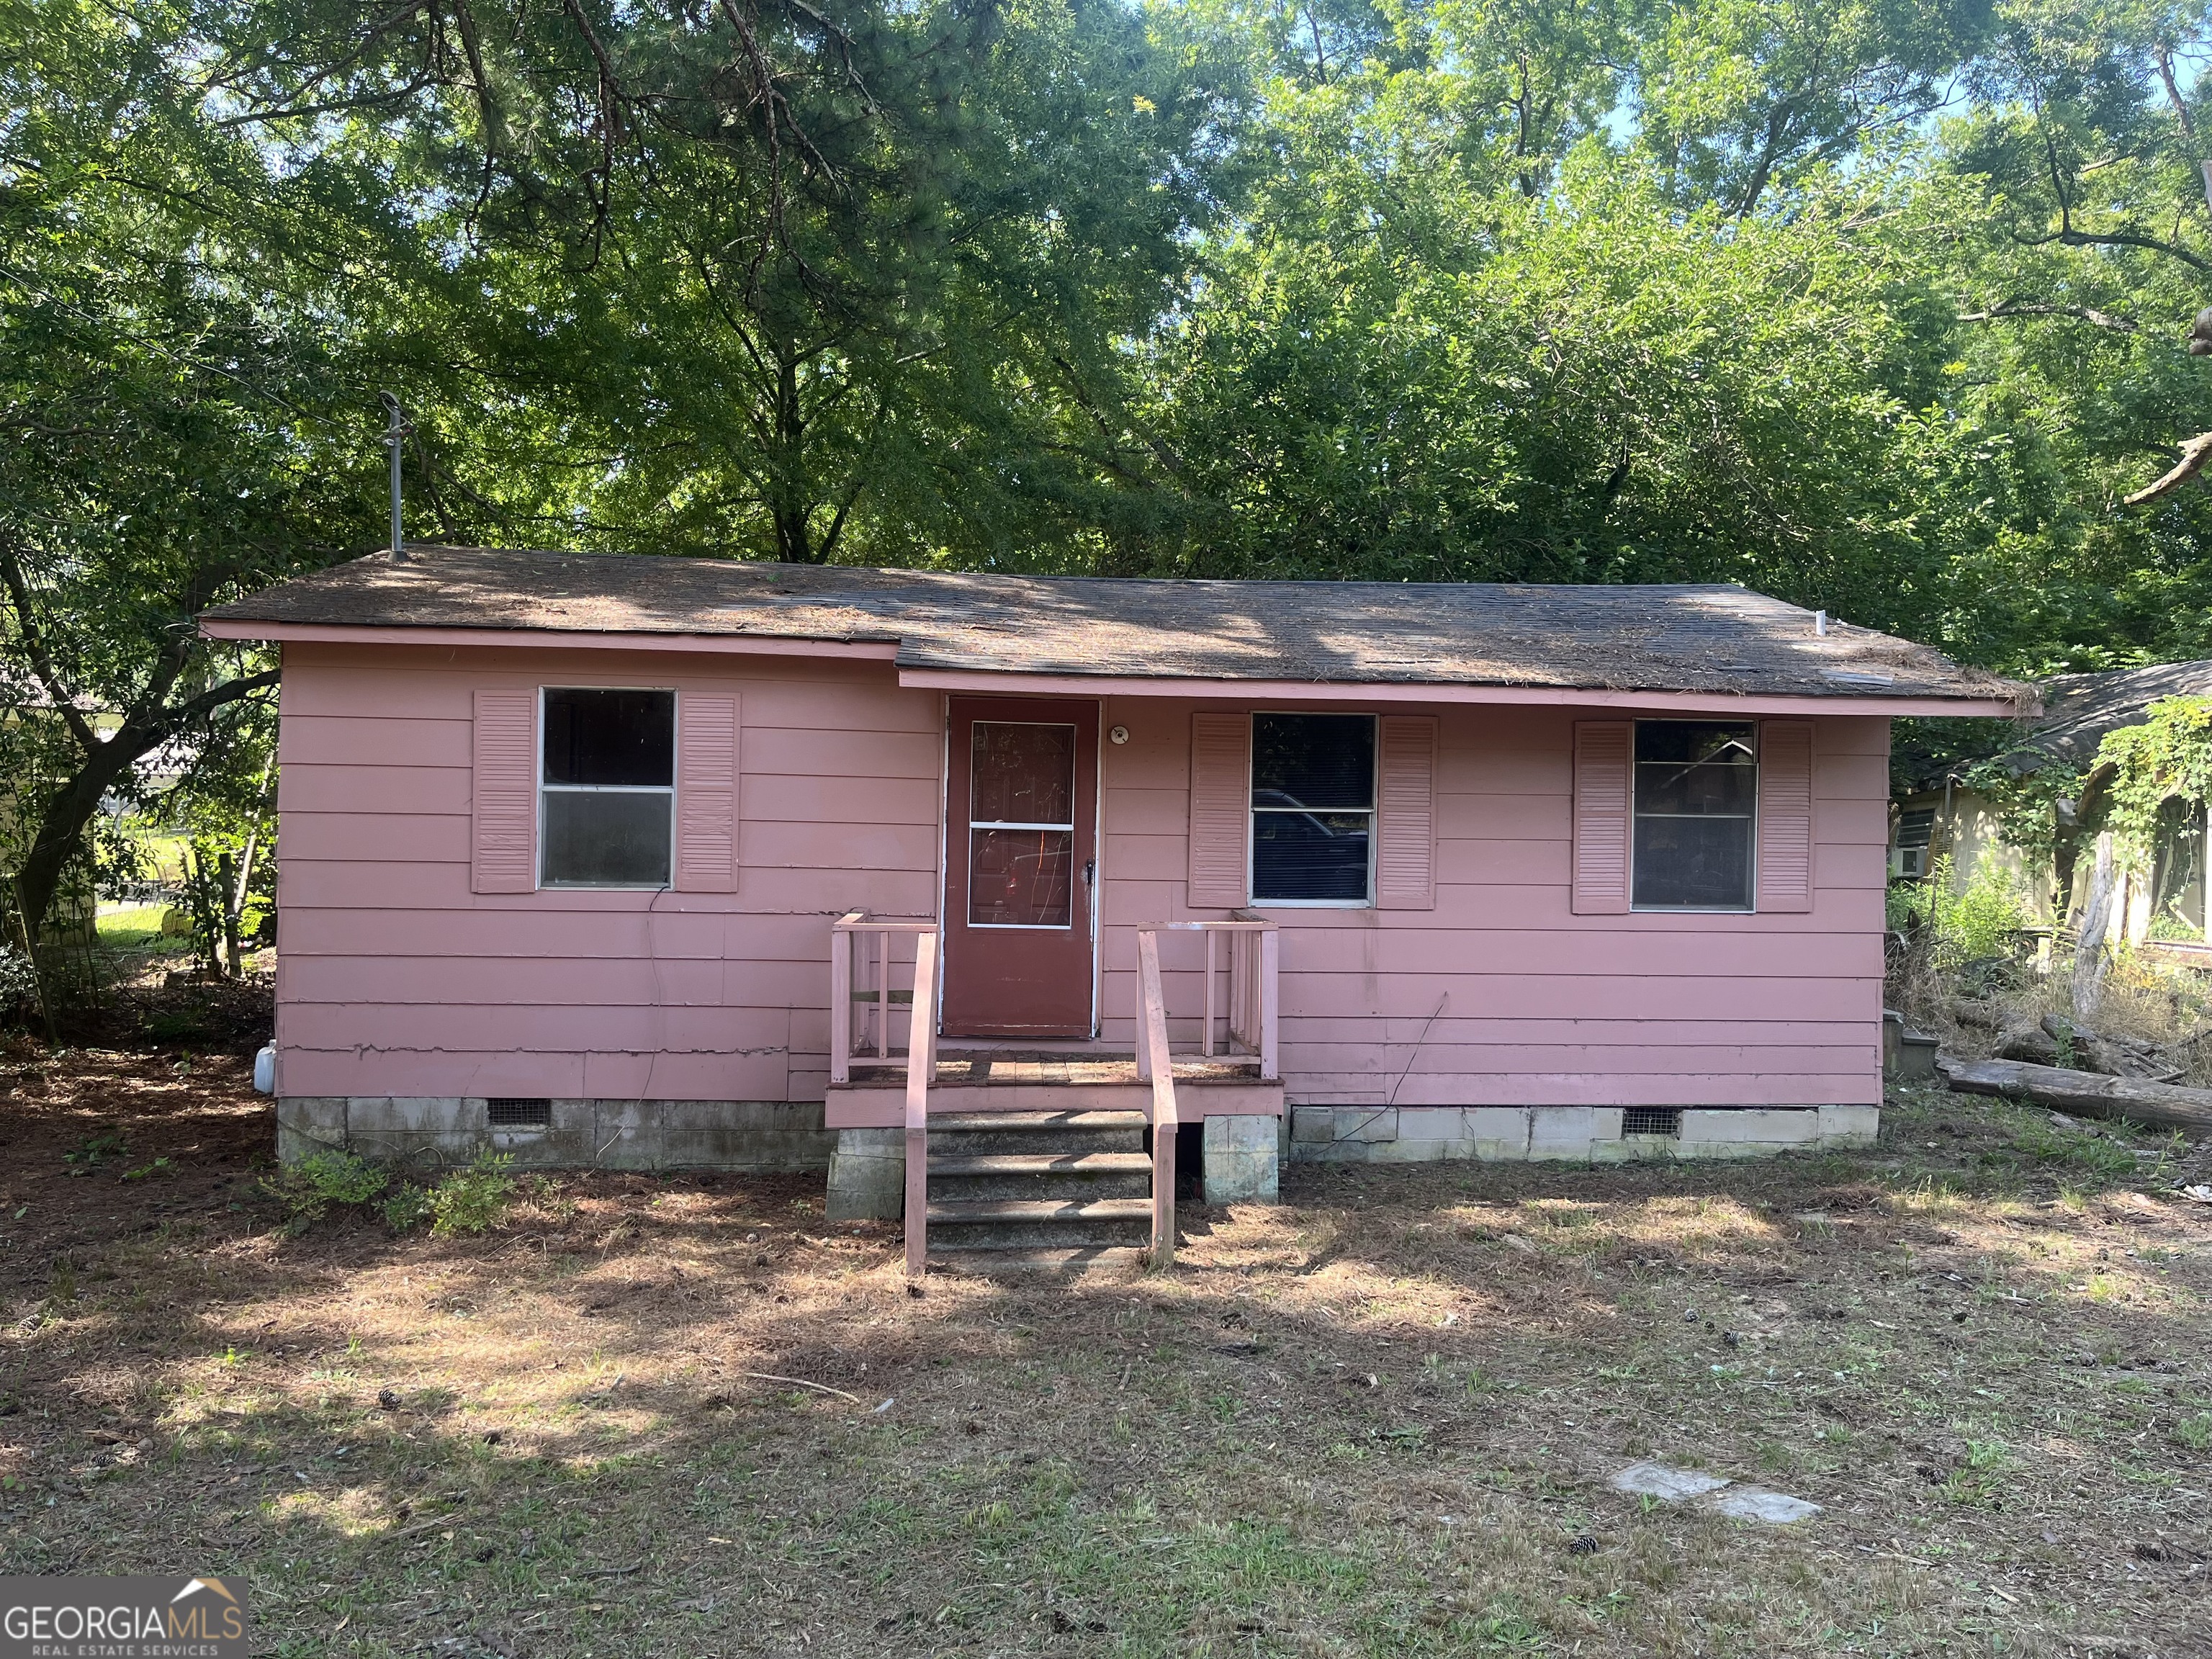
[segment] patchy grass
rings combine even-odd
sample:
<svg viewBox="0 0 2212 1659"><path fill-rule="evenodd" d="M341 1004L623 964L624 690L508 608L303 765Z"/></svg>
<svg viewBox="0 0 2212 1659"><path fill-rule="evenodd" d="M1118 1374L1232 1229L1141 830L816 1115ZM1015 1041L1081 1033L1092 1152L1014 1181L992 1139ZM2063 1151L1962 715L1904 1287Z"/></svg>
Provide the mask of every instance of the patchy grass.
<svg viewBox="0 0 2212 1659"><path fill-rule="evenodd" d="M270 1131L238 1066L94 1054L27 1064L40 1083L0 1106L12 1154L0 1179L6 1358L0 1413L0 1571L237 1571L250 1583L263 1649L276 1654L1374 1655L2168 1654L2200 1620L2206 1580L2212 1216L2171 1192L2204 1176L2191 1148L2053 1127L1998 1102L1905 1099L1875 1152L1720 1166L1294 1169L1283 1208L1188 1213L1182 1262L1171 1276L1009 1282L945 1273L908 1298L891 1229L824 1225L817 1178L586 1176L524 1182L500 1228L480 1238L397 1237L371 1219L332 1220L294 1238L252 1189ZM1604 1476L1644 1455L1761 1481L1826 1505L1817 1521L1778 1531L1617 1497ZM63 1156L105 1132L130 1148L81 1178ZM165 1157L174 1174L125 1184L120 1173Z"/></svg>

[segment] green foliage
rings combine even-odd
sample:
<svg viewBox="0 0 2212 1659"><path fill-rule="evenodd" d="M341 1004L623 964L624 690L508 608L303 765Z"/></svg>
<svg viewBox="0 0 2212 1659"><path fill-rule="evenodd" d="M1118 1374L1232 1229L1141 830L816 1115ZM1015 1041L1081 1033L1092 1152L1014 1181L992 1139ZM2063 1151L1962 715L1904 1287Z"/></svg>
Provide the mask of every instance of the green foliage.
<svg viewBox="0 0 2212 1659"><path fill-rule="evenodd" d="M516 1187L511 1153L480 1152L470 1165L445 1176L427 1196L434 1235L444 1237L481 1234L496 1224L514 1199Z"/></svg>
<svg viewBox="0 0 2212 1659"><path fill-rule="evenodd" d="M1954 868L1949 854L1937 855L1924 882L1893 884L1888 893L1889 925L1893 928L1923 926L1932 939L1934 959L1939 968L1955 969L1970 963L2010 957L2017 949L2019 932L2032 924L2033 913L2016 874L1985 855L1962 890L1953 892Z"/></svg>
<svg viewBox="0 0 2212 1659"><path fill-rule="evenodd" d="M2154 854L2161 809L2169 799L2200 807L2212 792L2212 699L2184 696L2162 699L2150 706L2146 721L2109 732L2100 744L2098 763L2112 769L2107 789L2106 823L2114 832L2115 855L2130 867L2147 870Z"/></svg>
<svg viewBox="0 0 2212 1659"><path fill-rule="evenodd" d="M333 1206L356 1206L368 1204L385 1190L389 1178L383 1168L353 1153L327 1149L313 1154L282 1170L272 1184L274 1191L285 1205L289 1227L295 1231L321 1218Z"/></svg>
<svg viewBox="0 0 2212 1659"><path fill-rule="evenodd" d="M69 1173L74 1176L86 1176L109 1161L121 1159L128 1156L129 1148L125 1133L118 1130L103 1130L88 1137L76 1146L63 1154L64 1162L70 1166Z"/></svg>
<svg viewBox="0 0 2212 1659"><path fill-rule="evenodd" d="M412 1182L398 1183L390 1190L380 1207L380 1212L387 1224L396 1231L405 1232L428 1222L433 1215L430 1194Z"/></svg>

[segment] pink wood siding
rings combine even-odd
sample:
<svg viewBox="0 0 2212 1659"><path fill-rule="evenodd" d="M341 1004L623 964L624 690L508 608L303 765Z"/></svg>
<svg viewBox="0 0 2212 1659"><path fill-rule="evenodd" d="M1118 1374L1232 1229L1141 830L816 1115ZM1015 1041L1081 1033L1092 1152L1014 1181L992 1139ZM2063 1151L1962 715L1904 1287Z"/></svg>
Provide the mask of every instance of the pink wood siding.
<svg viewBox="0 0 2212 1659"><path fill-rule="evenodd" d="M679 653L296 644L287 648L282 748L279 1036L286 1093L819 1100L826 1080L829 923L844 909L933 915L939 886L943 704L938 692L900 690L889 664ZM1385 713L1431 722L1429 908L1281 911L1282 1068L1293 1103L1800 1104L1878 1100L1887 722L1832 715L1808 721L1808 908L1742 916L1576 912L1578 723L1565 708L1397 704ZM538 685L573 683L674 685L683 706L732 701L733 884L727 890L479 892L478 697L503 694L533 721ZM1102 724L1127 726L1130 742L1102 746L1102 1005L1109 1041L1132 1042L1136 927L1216 915L1242 902L1247 715L1168 699L1107 698ZM1193 1034L1200 939L1173 933L1160 941L1179 1036ZM1383 818L1416 817L1418 764L1398 735L1386 734ZM1626 850L1626 732L1612 756ZM1234 893L1191 884L1217 864L1235 872ZM1194 793L1211 849L1203 861L1193 846Z"/></svg>
<svg viewBox="0 0 2212 1659"><path fill-rule="evenodd" d="M1575 914L1577 785L1592 757L1577 748L1577 726L1620 728L1605 760L1626 866L1626 723L1576 721L1565 709L1460 708L1437 710L1435 907L1429 910L1273 910L1282 934L1283 1069L1291 1103L1426 1104L1805 1104L1878 1101L1888 723L1875 717L1825 717L1813 721L1811 900L1806 911L1742 915L1630 914L1622 877L1615 911ZM1194 918L1182 899L1189 705L1114 697L1104 719L1130 728L1130 743L1106 750L1103 1004L1109 1039L1132 1042L1135 927ZM1200 945L1191 934L1165 934L1161 952L1179 1041L1195 1033Z"/></svg>
<svg viewBox="0 0 2212 1659"><path fill-rule="evenodd" d="M899 916L936 913L941 736L939 694L898 690L888 666L777 658L292 645L285 652L281 796L279 1037L287 1094L820 1099L827 1075L828 923L854 907ZM532 890L535 689L565 683L673 685L684 712L679 795L705 811L679 808L679 891ZM485 699L498 711L524 710L521 774L513 779L508 732L493 755L504 823L522 816L521 854L501 891L477 891L473 773Z"/></svg>

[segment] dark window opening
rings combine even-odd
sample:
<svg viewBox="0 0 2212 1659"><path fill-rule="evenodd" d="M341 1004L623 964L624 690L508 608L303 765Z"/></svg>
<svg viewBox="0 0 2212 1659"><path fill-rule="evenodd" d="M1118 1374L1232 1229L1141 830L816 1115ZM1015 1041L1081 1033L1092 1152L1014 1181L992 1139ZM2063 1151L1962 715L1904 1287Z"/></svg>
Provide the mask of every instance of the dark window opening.
<svg viewBox="0 0 2212 1659"><path fill-rule="evenodd" d="M1363 904L1370 899L1376 724L1373 715L1261 714L1254 716L1252 791L1252 896L1255 902Z"/></svg>
<svg viewBox="0 0 2212 1659"><path fill-rule="evenodd" d="M487 1101L488 1121L493 1127L550 1127L550 1101L547 1098L516 1097L494 1097Z"/></svg>
<svg viewBox="0 0 2212 1659"><path fill-rule="evenodd" d="M1636 908L1747 911L1753 908L1757 784L1756 728L1751 725L1648 720L1637 724L1632 902Z"/></svg>
<svg viewBox="0 0 2212 1659"><path fill-rule="evenodd" d="M1623 1136L1636 1135L1679 1137L1680 1130L1680 1108L1630 1107L1624 1109L1622 1131Z"/></svg>
<svg viewBox="0 0 2212 1659"><path fill-rule="evenodd" d="M670 879L675 766L675 694L670 691L549 688L544 694L544 755L542 777L541 881L550 885L665 887Z"/></svg>

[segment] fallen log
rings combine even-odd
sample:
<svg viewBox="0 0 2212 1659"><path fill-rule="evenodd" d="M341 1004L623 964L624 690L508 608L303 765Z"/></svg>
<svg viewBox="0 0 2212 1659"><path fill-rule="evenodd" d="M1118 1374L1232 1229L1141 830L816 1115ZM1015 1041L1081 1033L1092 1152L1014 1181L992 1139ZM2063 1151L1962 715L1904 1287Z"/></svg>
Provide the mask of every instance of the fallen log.
<svg viewBox="0 0 2212 1659"><path fill-rule="evenodd" d="M2007 1060L1963 1060L1943 1057L1936 1064L1953 1091L2016 1097L2087 1117L2127 1121L2152 1127L2212 1134L2212 1092L2142 1080Z"/></svg>

